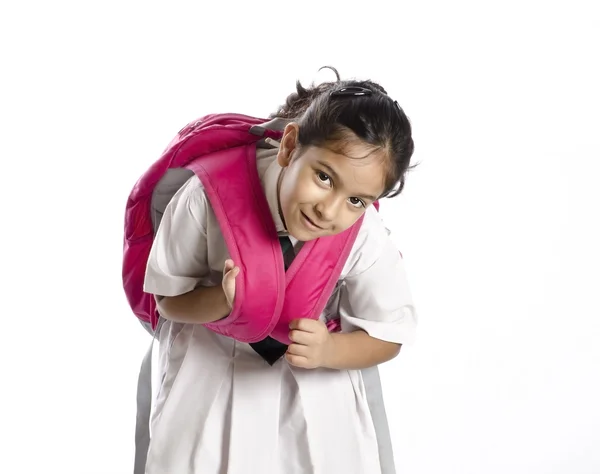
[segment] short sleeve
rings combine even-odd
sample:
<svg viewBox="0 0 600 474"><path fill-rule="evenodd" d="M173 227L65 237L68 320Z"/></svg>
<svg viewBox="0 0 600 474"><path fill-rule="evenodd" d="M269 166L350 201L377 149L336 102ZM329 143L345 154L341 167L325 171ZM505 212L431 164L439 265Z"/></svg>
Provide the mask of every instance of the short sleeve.
<svg viewBox="0 0 600 474"><path fill-rule="evenodd" d="M365 239L361 255L373 255L366 268L361 269L360 273L352 273L345 278L341 288L339 309L342 331L346 332L361 329L377 339L400 344L413 344L416 335L417 317L405 270L404 263L399 251L387 234L383 235L376 228L371 230L375 232L374 239ZM378 250L374 252L375 245ZM374 247L367 250L368 246Z"/></svg>
<svg viewBox="0 0 600 474"><path fill-rule="evenodd" d="M144 285L145 292L161 296L175 296L189 292L196 288L202 280L210 273L207 254L207 235L206 226L208 211L208 202L200 181L194 176L183 185L172 198L166 208L155 236L147 264Z"/></svg>

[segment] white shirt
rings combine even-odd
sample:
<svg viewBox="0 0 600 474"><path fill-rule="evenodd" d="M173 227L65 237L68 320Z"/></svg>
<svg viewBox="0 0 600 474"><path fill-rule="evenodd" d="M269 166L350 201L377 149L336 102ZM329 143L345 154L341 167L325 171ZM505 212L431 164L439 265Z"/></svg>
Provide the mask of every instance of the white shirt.
<svg viewBox="0 0 600 474"><path fill-rule="evenodd" d="M376 339L403 344L410 344L414 340L417 320L402 259L376 209L371 205L367 210L359 233L343 269L337 286L321 316L322 320L340 318L343 333L361 329ZM215 286L221 284L224 262L229 256L218 222L199 179L194 175L175 194L167 206L156 234L148 260L144 286L144 291L161 296L174 296L186 293L200 286ZM271 141L271 148L257 148L257 166L262 185L278 232L284 234L285 230L278 211L277 182L281 168L276 160L277 148ZM301 243L290 237L297 248Z"/></svg>

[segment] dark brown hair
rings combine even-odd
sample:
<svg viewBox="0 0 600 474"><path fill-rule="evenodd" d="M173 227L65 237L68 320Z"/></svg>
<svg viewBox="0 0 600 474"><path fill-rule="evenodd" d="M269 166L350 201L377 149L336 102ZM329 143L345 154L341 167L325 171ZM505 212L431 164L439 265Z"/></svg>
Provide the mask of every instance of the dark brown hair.
<svg viewBox="0 0 600 474"><path fill-rule="evenodd" d="M324 147L334 147L338 150L343 149L345 143L357 138L372 146L374 150L383 150L388 158L388 178L383 196L392 197L400 194L404 187L406 172L411 169L410 162L414 149L411 126L409 120L398 103L388 96L384 88L372 81L341 80L337 70L328 66L337 76L337 82L325 82L305 89L298 80L295 92L289 95L286 101L271 117L292 119L299 124L299 135L298 139L300 148L311 146ZM340 96L334 93L351 86L370 90L370 94L351 96Z"/></svg>

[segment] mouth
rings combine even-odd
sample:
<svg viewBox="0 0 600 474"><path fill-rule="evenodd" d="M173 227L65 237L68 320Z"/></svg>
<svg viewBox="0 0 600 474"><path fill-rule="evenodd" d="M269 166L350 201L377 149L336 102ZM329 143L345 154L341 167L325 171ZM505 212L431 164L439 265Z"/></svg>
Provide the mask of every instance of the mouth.
<svg viewBox="0 0 600 474"><path fill-rule="evenodd" d="M301 214L304 222L306 226L313 230L323 230L323 228L314 223L308 216L301 211Z"/></svg>

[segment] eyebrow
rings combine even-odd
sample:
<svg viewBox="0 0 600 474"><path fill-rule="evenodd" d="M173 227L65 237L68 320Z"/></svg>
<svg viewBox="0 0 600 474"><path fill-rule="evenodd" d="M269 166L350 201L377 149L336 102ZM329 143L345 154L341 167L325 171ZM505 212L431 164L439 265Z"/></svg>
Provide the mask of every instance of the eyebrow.
<svg viewBox="0 0 600 474"><path fill-rule="evenodd" d="M335 170L328 164L322 161L318 160L317 163L326 169L331 176L335 180L340 181L339 176ZM358 197L363 198L372 201L377 201L378 198L374 196L368 195L359 195L355 197Z"/></svg>

